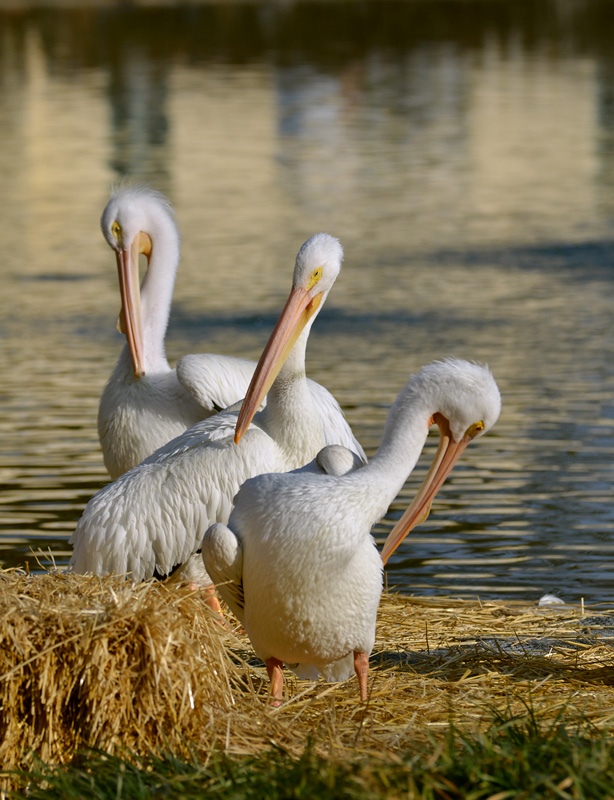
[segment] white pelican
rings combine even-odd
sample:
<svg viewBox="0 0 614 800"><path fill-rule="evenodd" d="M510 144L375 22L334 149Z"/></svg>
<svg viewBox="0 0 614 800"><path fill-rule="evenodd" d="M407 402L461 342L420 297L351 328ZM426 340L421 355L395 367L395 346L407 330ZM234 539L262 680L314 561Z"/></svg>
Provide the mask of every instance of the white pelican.
<svg viewBox="0 0 614 800"><path fill-rule="evenodd" d="M265 662L271 682L271 694L277 703L283 696L282 664L286 664L301 678L343 680L356 671L362 701L367 698L368 658L374 644L376 615L381 593L383 565L369 530L383 515L413 469L433 423L439 426L441 437L439 451L420 491L386 541L382 558L386 559L412 527L425 518L434 496L468 443L488 430L496 421L500 411L500 394L488 368L453 359L430 364L411 377L390 410L379 449L369 464L352 470L351 460L334 475L318 473L314 464L287 474L264 474L246 481L239 491L227 525L216 523L206 531L202 547L203 562L219 593L245 627L257 655Z"/></svg>
<svg viewBox="0 0 614 800"><path fill-rule="evenodd" d="M316 234L303 244L296 259L291 293L261 358L240 415L238 405L198 423L155 452L152 456L102 489L89 502L71 539L74 549L70 565L75 572L110 573L130 573L134 580L146 579L157 572L163 576L184 562L199 548L205 531L215 521L227 522L235 493L246 479L263 472L284 471L302 466L315 456L325 444L346 443L364 459L364 455L332 396L322 387L307 381L305 374L305 350L310 328L340 270L343 252L338 240L326 234ZM233 440L234 428L246 429L267 390L267 403L238 445ZM330 415L333 408L338 409L337 430L343 421L342 437L330 440ZM204 575L200 584L211 583ZM202 558L196 558L202 570Z"/></svg>
<svg viewBox="0 0 614 800"><path fill-rule="evenodd" d="M116 255L122 306L117 328L126 335L127 341L101 397L98 415L98 431L106 468L113 479L135 466L161 446L200 420L244 397L255 366L253 362L232 357L203 355L183 357L173 370L167 361L164 342L179 259L179 235L170 205L161 194L146 188L123 187L113 192L101 218L102 233ZM148 261L147 271L139 289L139 254L145 254Z"/></svg>

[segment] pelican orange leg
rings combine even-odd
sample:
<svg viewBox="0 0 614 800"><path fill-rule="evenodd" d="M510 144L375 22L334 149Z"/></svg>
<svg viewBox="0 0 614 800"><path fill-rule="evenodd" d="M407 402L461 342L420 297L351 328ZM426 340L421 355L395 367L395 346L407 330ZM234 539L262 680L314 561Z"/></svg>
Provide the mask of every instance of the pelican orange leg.
<svg viewBox="0 0 614 800"><path fill-rule="evenodd" d="M367 682L369 663L369 657L367 653L354 651L354 667L356 675L358 679L361 701L366 701L368 697Z"/></svg>
<svg viewBox="0 0 614 800"><path fill-rule="evenodd" d="M202 590L205 597L205 603L215 612L219 613L223 618L223 614L220 602L216 594L215 586L211 585Z"/></svg>
<svg viewBox="0 0 614 800"><path fill-rule="evenodd" d="M273 703L273 705L280 705L283 698L283 663L274 657L271 657L265 661L265 663L270 681L270 691Z"/></svg>

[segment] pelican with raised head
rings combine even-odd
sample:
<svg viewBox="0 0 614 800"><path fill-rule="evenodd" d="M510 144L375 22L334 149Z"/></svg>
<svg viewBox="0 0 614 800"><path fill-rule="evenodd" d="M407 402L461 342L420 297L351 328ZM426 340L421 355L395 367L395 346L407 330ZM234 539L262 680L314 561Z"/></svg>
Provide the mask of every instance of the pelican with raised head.
<svg viewBox="0 0 614 800"><path fill-rule="evenodd" d="M318 470L316 464L285 474L264 474L246 481L238 492L228 524L215 523L205 534L202 549L203 561L220 594L244 626L259 657L265 662L271 682L271 694L276 704L283 698L283 663L304 679L346 680L355 670L362 700L367 699L368 659L374 644L376 616L382 588L383 563L370 532L372 527L385 513L416 464L432 424L438 424L441 435L440 449L420 491L404 516L391 532L384 547L385 560L413 527L425 518L434 496L469 442L491 429L500 414L500 394L488 368L460 360L450 359L430 364L411 377L390 410L379 450L368 464L357 468L349 457L344 463L336 456L337 469Z"/></svg>
<svg viewBox="0 0 614 800"><path fill-rule="evenodd" d="M364 454L332 395L305 377L305 351L309 332L341 268L343 252L338 240L326 234L316 234L304 243L297 255L291 293L259 362L241 410L236 406L196 424L96 494L89 502L71 539L74 549L70 565L75 572L110 573L129 573L137 580L168 573L177 565L185 563L200 546L205 530L214 522L227 522L234 496L245 479L261 473L294 469L310 461L327 444L347 445L364 460ZM235 428L245 433L237 445L234 440ZM266 407L256 413L266 393ZM202 585L211 581L202 575Z"/></svg>
<svg viewBox="0 0 614 800"><path fill-rule="evenodd" d="M98 416L98 431L106 468L113 480L135 466L160 447L191 426L244 397L255 366L254 362L233 357L203 354L186 356L172 370L165 355L165 340L180 252L180 240L172 209L164 196L150 189L124 186L113 192L101 218L102 233L116 255L121 301L118 329L125 334L127 340L100 400ZM139 287L139 255L147 257L147 270Z"/></svg>

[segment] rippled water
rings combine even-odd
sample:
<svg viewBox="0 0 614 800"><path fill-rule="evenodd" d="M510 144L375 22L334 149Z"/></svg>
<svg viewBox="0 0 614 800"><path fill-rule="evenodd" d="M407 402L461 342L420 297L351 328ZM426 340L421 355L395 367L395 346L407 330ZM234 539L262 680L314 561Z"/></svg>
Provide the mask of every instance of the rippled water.
<svg viewBox="0 0 614 800"><path fill-rule="evenodd" d="M99 233L98 220L114 178L132 174L167 193L175 206L184 241L168 339L169 357L208 350L257 358L287 294L294 255L303 240L319 229L339 236L347 251L344 269L314 329L308 349L308 372L335 393L369 454L377 448L388 406L412 372L431 359L452 354L489 362L502 390L504 411L494 431L471 447L436 500L431 516L392 558L387 581L409 593L532 599L553 590L570 602L611 600L614 571L613 455L614 451L614 89L614 57L610 36L614 12L608 2L365 2L56 8L29 10L21 3L0 13L0 235L2 239L0 327L4 366L0 397L0 562L37 565L32 551L49 552L60 566L69 558L68 538L88 498L107 481L95 430L98 398L122 343L114 328L119 305L114 258ZM382 537L406 506L428 463L429 451L376 532Z"/></svg>

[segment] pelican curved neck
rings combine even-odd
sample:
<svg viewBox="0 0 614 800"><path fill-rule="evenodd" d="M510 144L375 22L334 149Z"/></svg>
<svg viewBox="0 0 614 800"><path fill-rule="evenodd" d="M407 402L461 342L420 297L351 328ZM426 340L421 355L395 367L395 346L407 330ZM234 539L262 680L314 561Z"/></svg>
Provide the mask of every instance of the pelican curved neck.
<svg viewBox="0 0 614 800"><path fill-rule="evenodd" d="M360 472L366 472L374 483L381 484L382 490L392 500L396 496L415 467L428 437L430 420L435 410L421 397L412 391L411 384L403 390L389 411L379 448L367 465L361 468Z"/></svg>
<svg viewBox="0 0 614 800"><path fill-rule="evenodd" d="M179 261L180 247L179 236L174 222L167 213L160 211L155 215L155 234L151 234L152 250L141 286L144 364L145 374L168 371L169 367L165 351L165 339L170 313L174 285Z"/></svg>

